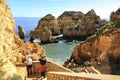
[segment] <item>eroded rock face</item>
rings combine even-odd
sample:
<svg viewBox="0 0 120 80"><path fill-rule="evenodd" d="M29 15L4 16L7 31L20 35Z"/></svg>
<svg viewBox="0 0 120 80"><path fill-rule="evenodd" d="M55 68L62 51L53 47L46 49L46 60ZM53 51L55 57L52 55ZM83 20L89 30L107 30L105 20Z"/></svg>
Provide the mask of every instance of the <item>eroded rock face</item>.
<svg viewBox="0 0 120 80"><path fill-rule="evenodd" d="M103 68L104 70L104 67L102 67L106 65L106 67L112 66L111 67L111 69L113 65L109 65L112 64L114 64L118 66L119 68L120 62L120 45L119 40L120 42L120 37L119 32L120 34L120 29L118 28L112 28L112 29L108 31L112 32L104 35L101 35L97 37L95 38L97 39L87 39L85 43L82 43L78 45L74 48L74 50L72 54L72 58L76 58L75 59L78 64L83 64L85 61L92 60L94 66L99 70L100 70L100 72L104 73L107 73L105 72L108 70L106 69L107 70L104 72L105 71L101 69ZM112 73L112 71L109 67L110 71L109 69L110 72L107 72L108 73Z"/></svg>
<svg viewBox="0 0 120 80"><path fill-rule="evenodd" d="M31 39L35 40L33 39L38 38L41 40L41 43L54 43L58 42L58 40L52 37L52 32L46 27L45 27L40 30L34 30L30 32Z"/></svg>
<svg viewBox="0 0 120 80"><path fill-rule="evenodd" d="M43 30L42 28L46 27L52 32L52 36L60 34L63 34L63 37L66 38L77 38L79 39L80 37L84 37L83 38L87 36L92 34L97 31L97 29L101 28L103 26L108 22L104 20L101 20L99 16L98 17L93 9L92 10L85 14L79 11L80 12L70 11L66 11L61 15L57 18L57 20L50 14L47 15L40 20L37 27L36 27L34 32L37 31L44 32L41 30ZM33 34L33 30L30 35L34 35L30 38L35 37L35 35L34 34L39 35L39 39L41 35L42 37L42 34L35 33ZM49 40L51 40L51 36L49 36ZM53 42L57 41L54 38ZM48 40L47 36L46 39L46 40ZM47 41L45 41L47 42L49 41Z"/></svg>
<svg viewBox="0 0 120 80"><path fill-rule="evenodd" d="M116 12L112 12L110 16L110 20L116 24L115 26L118 27L120 27L120 7Z"/></svg>
<svg viewBox="0 0 120 80"><path fill-rule="evenodd" d="M39 38L40 39L42 43L50 43L59 42L51 36L55 35L59 35L60 33L60 29L58 25L58 23L54 16L53 16L50 14L47 15L41 19L38 23L38 26L34 29L36 30L32 30L30 33L31 40L34 40L34 38Z"/></svg>
<svg viewBox="0 0 120 80"><path fill-rule="evenodd" d="M58 22L61 29L62 31L63 29L63 36L66 37L72 37L70 38L75 37L87 36L94 33L95 32L97 31L95 30L101 27L106 24L106 22L101 20L99 16L98 17L93 9L92 10L85 14L84 14L81 12L65 12L59 17L58 18Z"/></svg>
<svg viewBox="0 0 120 80"><path fill-rule="evenodd" d="M66 29L67 25L69 28L75 27L79 22L81 22L82 17L83 19L84 13L80 12L70 11L65 11L64 13L57 18L59 25L61 33L64 33L63 30L65 31L67 31L63 29Z"/></svg>
<svg viewBox="0 0 120 80"><path fill-rule="evenodd" d="M19 25L18 28L18 34L21 39L24 39L26 34L25 30L22 28L23 27Z"/></svg>
<svg viewBox="0 0 120 80"><path fill-rule="evenodd" d="M56 21L55 17L50 14L47 15L40 20L36 28L34 29L36 30L40 30L45 27L47 27L52 33L52 35L56 35L60 34L60 31L57 20Z"/></svg>
<svg viewBox="0 0 120 80"><path fill-rule="evenodd" d="M37 53L37 57L34 58L37 59L40 57L40 54L44 54L45 52L42 47L41 47L37 44L36 43L32 44L28 42L25 42L20 39L18 35L16 35L14 31L15 31L15 24L14 19L10 11L10 9L7 5L5 1L6 0L0 0L0 79L3 80L11 80L15 77L14 74L18 74L17 73L15 65L16 64L22 63L22 57L26 56L23 54L27 54L27 50L28 52L34 49L36 49L39 51L33 55L36 55ZM25 75L24 76L25 78Z"/></svg>
<svg viewBox="0 0 120 80"><path fill-rule="evenodd" d="M120 27L120 15L116 20L115 22L115 26L118 27Z"/></svg>
<svg viewBox="0 0 120 80"><path fill-rule="evenodd" d="M117 69L120 68L120 42L119 44L120 40L120 28L117 26L115 25L119 23L119 20L118 23L114 24L115 23L110 23L108 24L93 35L91 37L87 38L87 40L85 42L81 43L75 47L71 57L75 59L77 64L82 64L86 61L91 60L93 66L99 70L100 70L101 73L105 73L120 74L120 70ZM117 19L117 17L116 16L117 20L119 18L119 14Z"/></svg>
<svg viewBox="0 0 120 80"><path fill-rule="evenodd" d="M31 39L32 38L39 38L40 39L42 43L48 43L50 40L52 36L52 32L46 27L44 27L40 30L34 30L30 32Z"/></svg>
<svg viewBox="0 0 120 80"><path fill-rule="evenodd" d="M120 7L116 12L112 12L110 16L110 20L113 22L115 22L117 19L119 15L120 17Z"/></svg>
<svg viewBox="0 0 120 80"><path fill-rule="evenodd" d="M0 0L0 62L1 60L0 65L0 73L8 72L4 74L0 74L1 79L5 79L14 74L16 74L16 70L14 65L13 67L13 65L10 61L9 59L11 54L13 53L12 48L12 47L16 45L14 44L10 45L13 41L14 43L14 35L13 33L15 32L13 32L15 28L15 24L11 13L10 12L9 8L4 0Z"/></svg>

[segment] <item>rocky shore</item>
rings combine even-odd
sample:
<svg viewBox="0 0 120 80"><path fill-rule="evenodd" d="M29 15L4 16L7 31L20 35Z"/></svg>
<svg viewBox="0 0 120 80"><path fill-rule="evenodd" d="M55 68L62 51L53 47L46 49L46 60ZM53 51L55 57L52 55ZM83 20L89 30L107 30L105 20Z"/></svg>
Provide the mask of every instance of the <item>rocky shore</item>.
<svg viewBox="0 0 120 80"><path fill-rule="evenodd" d="M82 42L74 48L74 52L73 50L71 57L73 59L75 59L75 63L79 65L81 65L85 64L86 61L89 61L89 63L102 73L115 74L120 74L120 69L119 71L120 65L120 42L119 44L120 40L120 7L116 12L112 12L110 17L110 21L103 27L101 28L91 36L86 39L86 40Z"/></svg>
<svg viewBox="0 0 120 80"><path fill-rule="evenodd" d="M53 42L57 42L57 40L52 36L56 35L63 34L64 37L77 37L81 38L81 36L87 36L92 35L89 37L84 41L75 47L73 52L71 56L71 60L74 59L76 64L80 66L84 64L86 66L86 61L87 61L102 73L106 73L105 70L107 71L109 69L107 68L104 70L101 68L106 66L110 67L109 73L114 74L120 74L120 69L119 71L120 65L120 34L120 7L116 12L112 12L110 17L110 21L108 22L104 20L101 20L99 16L98 17L94 11L94 10L89 11L87 14L85 14L81 12L65 12L60 16L56 19L55 18L55 17L50 14L47 15L40 20L37 27L36 26L35 30L31 31L30 35L32 39L37 38L35 37L40 38L43 43ZM14 19L10 11L10 9L7 5L5 1L6 0L0 0L0 13L1 11L0 18L0 79L3 80L12 80L19 77L22 80L23 76L19 76L16 69L16 65L21 64L23 63L23 59L26 55L28 53L31 51L35 51L33 54L33 60L38 60L40 57L40 55L45 55L46 53L42 47L39 44L35 43L27 42L20 39L23 39L25 34L23 30L24 35L19 34L19 36L15 34L14 29L15 31L15 24Z"/></svg>
<svg viewBox="0 0 120 80"><path fill-rule="evenodd" d="M59 41L55 38L52 37L55 35L63 34L63 38L66 39L68 40L66 41L72 41L70 40L76 39L80 40L83 39L87 39L75 47L73 53L72 51L71 60L74 59L75 59L75 63L79 65L85 64L86 61L89 61L91 65L98 69L101 73L107 73L116 74L120 74L120 71L118 70L120 62L119 48L120 48L119 44L119 40L120 36L119 35L120 17L120 7L116 12L112 12L110 16L110 20L109 21L103 20L95 13L94 9L93 9L89 11L85 14L83 12L77 11L79 12L71 11L66 11L62 14L56 19L55 18L53 15L49 14L44 17L40 20L39 19L38 26L35 28L36 29L30 32L31 39L37 38L35 37L40 38L41 42L44 43L52 43L57 42ZM99 67L100 65L103 66L103 64L106 68L106 70L102 70L105 68L103 67Z"/></svg>

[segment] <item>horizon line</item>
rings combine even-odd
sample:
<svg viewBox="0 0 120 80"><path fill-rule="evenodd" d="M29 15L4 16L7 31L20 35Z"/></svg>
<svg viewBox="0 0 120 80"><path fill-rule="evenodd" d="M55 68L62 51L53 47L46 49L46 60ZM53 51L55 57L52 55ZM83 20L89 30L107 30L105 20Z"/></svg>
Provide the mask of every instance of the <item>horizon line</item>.
<svg viewBox="0 0 120 80"><path fill-rule="evenodd" d="M39 17L42 18L46 16L41 17L39 16L13 16L14 18L17 17L21 17L32 18L37 18ZM110 17L105 17L107 18L100 18L103 19L110 19ZM54 17L57 18L59 17Z"/></svg>

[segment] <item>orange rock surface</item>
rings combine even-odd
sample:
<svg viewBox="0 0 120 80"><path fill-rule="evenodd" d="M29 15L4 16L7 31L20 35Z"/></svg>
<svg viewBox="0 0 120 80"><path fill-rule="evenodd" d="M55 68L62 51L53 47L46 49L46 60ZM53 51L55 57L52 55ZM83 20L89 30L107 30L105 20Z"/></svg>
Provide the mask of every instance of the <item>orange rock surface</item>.
<svg viewBox="0 0 120 80"><path fill-rule="evenodd" d="M15 64L19 64L22 63L22 57L24 57L26 53L34 49L35 51L36 49L36 53L32 54L34 55L34 59L38 59L39 58L41 53L43 53L44 55L45 52L41 46L36 43L25 42L20 39L18 35L16 35L14 31L15 29L15 24L14 19L10 11L10 9L7 5L5 1L6 0L0 0L0 80L11 80L11 79L16 77L18 75L14 75L18 73L17 72L16 69Z"/></svg>
<svg viewBox="0 0 120 80"><path fill-rule="evenodd" d="M87 38L86 41L85 41L81 43L75 47L71 57L75 59L77 64L83 64L85 61L90 60L91 60L93 66L94 66L103 73L109 73L116 74L120 74L120 70L118 69L120 65L120 24L119 26L120 20L120 9L118 9L115 13L114 11L114 16L112 12L111 17L111 21L113 22L110 22L107 24L93 35Z"/></svg>

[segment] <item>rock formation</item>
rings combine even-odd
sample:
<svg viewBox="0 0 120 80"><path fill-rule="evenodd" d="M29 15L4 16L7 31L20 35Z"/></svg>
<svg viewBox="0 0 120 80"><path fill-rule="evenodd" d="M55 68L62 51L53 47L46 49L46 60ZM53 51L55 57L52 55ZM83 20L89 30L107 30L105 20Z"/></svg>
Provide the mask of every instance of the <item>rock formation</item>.
<svg viewBox="0 0 120 80"><path fill-rule="evenodd" d="M59 17L58 18L58 22L61 29L62 31L63 29L63 36L66 37L72 37L70 38L75 37L87 36L92 34L97 31L95 30L101 27L106 24L106 22L101 20L99 16L98 17L92 8L92 10L85 14L84 14L81 12L65 12Z"/></svg>
<svg viewBox="0 0 120 80"><path fill-rule="evenodd" d="M115 22L117 19L119 15L120 17L120 7L116 12L112 12L110 16L110 20L113 22Z"/></svg>
<svg viewBox="0 0 120 80"><path fill-rule="evenodd" d="M83 38L92 34L97 31L97 29L101 28L103 26L108 22L104 20L101 20L99 16L98 17L93 9L92 10L85 14L79 11L80 12L70 11L66 11L61 15L57 18L57 19L56 21L55 17L50 14L47 15L40 20L37 27L36 26L35 30L32 31L30 35L31 35L31 40L33 40L36 36L35 37L35 33L36 35L40 35L36 37L38 37L40 38L42 42L52 42L50 41L48 41L48 37L46 37L46 40L44 36L44 41L41 36L43 36L43 34L38 34L41 33L42 33L44 29L41 28L47 27L49 31L50 30L52 34L53 35L51 36L49 36L49 40L53 40L51 41L53 42L57 42L56 40L51 37L54 36L54 35L63 34L63 37L66 38L76 38L80 39L81 37ZM41 31L38 33L36 32Z"/></svg>
<svg viewBox="0 0 120 80"><path fill-rule="evenodd" d="M111 19L110 20L116 24L116 27L120 27L120 7L116 12L112 12L110 16Z"/></svg>
<svg viewBox="0 0 120 80"><path fill-rule="evenodd" d="M120 74L120 70L117 69L120 68L120 42L119 44L120 40L120 28L118 27L119 25L116 26L116 24L119 24L120 22L120 20L116 21L116 19L112 17L112 19L111 20L116 23L109 22L111 23L109 23L98 31L93 35L87 38L86 41L85 41L81 43L75 47L73 52L71 58L74 58L75 59L77 64L80 64L78 65L84 64L85 61L90 61L91 59L91 62L95 68L96 68L101 71L99 72L105 73ZM120 15L116 16L117 19L119 19L119 17ZM118 8L117 14L118 13L120 12ZM112 12L111 17L113 14Z"/></svg>
<svg viewBox="0 0 120 80"><path fill-rule="evenodd" d="M81 12L69 11L65 11L64 13L57 18L59 25L61 33L65 33L63 31L65 26L66 28L68 26L70 28L74 27L80 22L81 22L82 19L84 15L85 14Z"/></svg>
<svg viewBox="0 0 120 80"><path fill-rule="evenodd" d="M39 38L43 44L44 43L55 42L58 40L52 38L52 32L46 27L41 28L43 29L38 30L34 30L30 32L30 35L32 39L37 38Z"/></svg>
<svg viewBox="0 0 120 80"><path fill-rule="evenodd" d="M38 23L37 27L36 27L34 31L33 29L30 33L31 40L32 39L36 38L36 37L40 39L42 43L47 43L52 42L50 43L59 42L51 36L60 34L60 31L57 20L56 21L55 17L50 14L47 15L41 19Z"/></svg>
<svg viewBox="0 0 120 80"><path fill-rule="evenodd" d="M12 80L16 77L18 77L15 65L16 64L22 63L22 56L26 56L23 54L28 54L26 53L34 49L37 49L38 52L33 55L35 56L34 59L38 59L39 58L41 53L45 53L45 52L42 47L37 44L36 43L32 44L28 42L25 42L20 39L18 35L16 35L14 31L15 29L15 23L12 15L10 11L10 9L7 5L5 1L6 0L0 0L0 79L3 80ZM37 54L37 58L36 56ZM21 80L20 78L19 80Z"/></svg>
<svg viewBox="0 0 120 80"><path fill-rule="evenodd" d="M24 39L26 34L25 30L22 28L23 27L19 25L18 28L18 34L21 39Z"/></svg>
<svg viewBox="0 0 120 80"><path fill-rule="evenodd" d="M60 33L60 31L57 20L56 21L55 17L50 14L47 15L41 19L40 20L38 23L37 28L36 26L35 30L40 30L45 27L47 27L52 33L52 35L59 35Z"/></svg>

